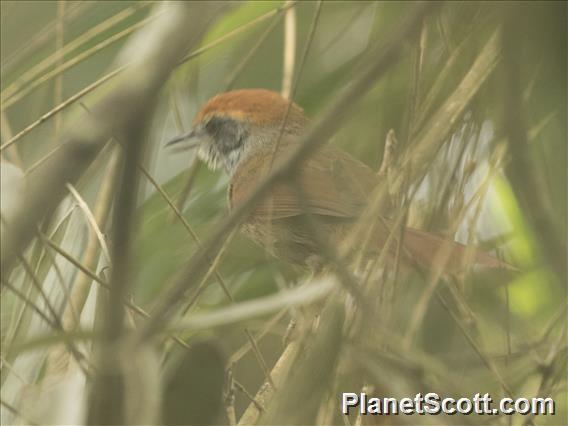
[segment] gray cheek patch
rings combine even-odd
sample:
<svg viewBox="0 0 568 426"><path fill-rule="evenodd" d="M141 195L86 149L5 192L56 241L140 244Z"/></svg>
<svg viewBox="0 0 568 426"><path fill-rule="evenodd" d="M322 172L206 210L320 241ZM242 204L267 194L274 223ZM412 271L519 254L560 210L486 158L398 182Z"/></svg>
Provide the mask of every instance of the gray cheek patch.
<svg viewBox="0 0 568 426"><path fill-rule="evenodd" d="M228 117L213 117L206 124L205 129L214 141L217 146L218 151L222 154L227 154L236 149L241 147L247 136L247 132L244 128L243 125Z"/></svg>
<svg viewBox="0 0 568 426"><path fill-rule="evenodd" d="M235 168L244 149L245 142L248 136L248 132L243 125L228 117L212 117L205 125L205 130L210 140L210 143L203 145L198 152L199 157L208 164L208 167L215 170L222 166L226 171L230 172Z"/></svg>

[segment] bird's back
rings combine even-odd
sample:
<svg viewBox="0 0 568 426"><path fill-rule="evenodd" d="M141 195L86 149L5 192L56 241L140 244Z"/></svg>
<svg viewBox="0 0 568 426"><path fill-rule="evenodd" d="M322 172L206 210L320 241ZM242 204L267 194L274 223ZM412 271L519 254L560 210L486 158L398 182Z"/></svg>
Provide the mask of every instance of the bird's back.
<svg viewBox="0 0 568 426"><path fill-rule="evenodd" d="M269 196L256 207L254 214L259 217L276 219L301 215L307 211L312 214L343 218L357 218L368 201L368 198L379 182L379 178L371 168L342 150L326 145L304 161L297 176L291 176L288 182L277 183L272 189ZM286 162L299 146L293 137L281 141L276 154L274 154L274 146L261 147L245 158L237 168L231 179L229 190L229 204L231 208L245 201L248 197L269 174L273 170ZM291 181L301 185L303 201Z"/></svg>
<svg viewBox="0 0 568 426"><path fill-rule="evenodd" d="M308 263L315 258L319 261L321 248L304 216L308 212L316 219L322 235L326 237L328 243L340 250L352 232L356 223L380 182L380 178L372 169L346 152L330 146L324 146L303 162L298 175L274 185L267 197L257 205L243 225L244 233L274 255L292 263ZM442 262L447 272L457 272L464 269L470 262L481 267L510 269L511 267L490 255L479 250L467 251L465 246L438 235L407 227L404 232L403 241L402 260L407 264L432 268L435 263ZM256 150L241 162L232 177L229 188L229 206L233 208L245 202L274 167L278 167L288 160L298 146L294 138L283 139L274 156L274 147L268 146ZM365 256L371 261L380 254L392 231L399 237L393 223L383 214L373 226L369 226L368 235L370 243L366 246ZM396 243L389 246L389 253L394 257L396 250ZM298 191L292 181L301 183L302 195Z"/></svg>

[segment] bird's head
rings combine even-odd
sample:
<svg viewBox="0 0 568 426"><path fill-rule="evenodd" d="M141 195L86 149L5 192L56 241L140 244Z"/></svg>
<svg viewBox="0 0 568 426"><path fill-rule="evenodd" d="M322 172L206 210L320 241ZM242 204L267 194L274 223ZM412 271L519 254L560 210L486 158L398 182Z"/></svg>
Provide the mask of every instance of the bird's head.
<svg viewBox="0 0 568 426"><path fill-rule="evenodd" d="M168 142L168 145L184 141L188 142L188 147L196 147L200 158L212 169L223 168L229 173L233 172L241 159L254 147L264 144L276 143L285 117L286 121L283 132L283 136L289 136L300 135L307 125L308 121L301 108L282 97L278 93L262 89L241 89L220 94L210 99L202 108L194 118L191 131ZM287 117L285 112L289 109Z"/></svg>

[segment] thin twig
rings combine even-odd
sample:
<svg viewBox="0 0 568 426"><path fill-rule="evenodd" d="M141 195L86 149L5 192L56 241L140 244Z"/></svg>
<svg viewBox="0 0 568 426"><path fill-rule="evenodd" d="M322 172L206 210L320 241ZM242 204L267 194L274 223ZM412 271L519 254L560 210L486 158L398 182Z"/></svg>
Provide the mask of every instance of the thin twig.
<svg viewBox="0 0 568 426"><path fill-rule="evenodd" d="M49 167L44 167L30 179L27 197L16 218L6 230L2 238L1 266L4 271L10 271L16 258L16 253L20 253L30 242L36 225L43 217L51 215L65 193L64 188L65 183L74 183L85 171L113 133L119 133L138 118L142 108L151 104L153 98L178 61L180 53L186 49L190 40L195 43L206 29L202 14L215 17L223 6L219 4L191 3L193 12L189 19L193 22L199 14L201 19L193 25L179 22L183 16L164 13L145 29L157 38L155 44L147 43L145 49L129 50L130 56L120 56L125 63L136 61L136 67L129 69L130 73L136 74L135 78L126 73L117 89L96 104L92 116L85 116L82 125L75 128L64 147L49 161ZM169 10L180 8L184 10L190 6L180 3L169 3L165 6ZM178 32L172 22L186 30ZM165 42L169 45L168 49L161 48Z"/></svg>
<svg viewBox="0 0 568 426"><path fill-rule="evenodd" d="M84 274L99 284L106 290L110 290L110 285L91 270L83 265L77 260L63 249L44 236L41 236L45 243L71 263ZM144 310L126 298L122 302L133 312L147 319L151 316ZM182 346L187 347L186 343L176 338L176 339Z"/></svg>
<svg viewBox="0 0 568 426"><path fill-rule="evenodd" d="M92 215L95 226L88 227L86 248L79 264L90 270L96 267L100 257L99 253L102 248L100 240L97 235L97 231L102 233L99 227L105 227L111 206L113 191L113 185L118 168L120 151L116 149L112 154L95 203L95 210ZM91 290L92 277L83 273L78 273L72 286L72 291L62 316L63 324L67 332L75 330L79 324L79 319ZM60 346L49 353L46 370L51 373L63 372L68 366L68 354ZM94 276L99 276L93 273Z"/></svg>
<svg viewBox="0 0 568 426"><path fill-rule="evenodd" d="M19 330L25 323L24 319L28 305L24 304L19 312L15 313L15 317L11 319L10 323L14 325L11 330L10 334L6 337L5 342L11 342L7 346L11 344L19 332ZM35 261L36 266L36 270L34 273L38 274L41 267L47 254L42 244L37 244L34 251L31 256L32 261ZM51 238L53 238L63 230L68 222L75 208L71 208L65 213L64 213L58 223L56 223L51 234ZM34 285L30 285L27 289L27 297L31 297L31 293ZM1 216L0 217L5 225L6 225Z"/></svg>
<svg viewBox="0 0 568 426"><path fill-rule="evenodd" d="M0 370L4 369L2 368L7 368L11 374L15 377L26 387L32 385L18 373L10 363L6 360L2 354L0 354Z"/></svg>
<svg viewBox="0 0 568 426"><path fill-rule="evenodd" d="M31 279L32 283L41 296L53 319L53 323L49 323L55 325L55 330L65 333L65 330L61 319L51 302L43 290L42 286L30 265L24 257L20 255L20 261L24 269ZM79 351L74 343L70 341L66 341L65 343L69 350L76 360L78 365L87 377L89 374L86 366L82 364L86 361L86 356Z"/></svg>
<svg viewBox="0 0 568 426"><path fill-rule="evenodd" d="M82 197L75 188L70 184L65 185L83 212L86 219L98 241L102 252L109 263L110 261L110 254L103 234L99 227L96 219L94 215L88 205Z"/></svg>
<svg viewBox="0 0 568 426"><path fill-rule="evenodd" d="M180 65L204 53L210 49L217 46L243 32L253 27L257 24L272 17L285 12L291 7L295 5L299 0L296 0L275 9L257 17L222 36L217 39L198 49L185 56L178 65Z"/></svg>
<svg viewBox="0 0 568 426"><path fill-rule="evenodd" d="M131 34L147 24L157 18L158 14L154 14L149 17L132 25L124 30L110 37L90 48L84 51L50 71L26 85L18 92L4 101L1 109L5 110L23 98L41 85L53 79L104 49Z"/></svg>
<svg viewBox="0 0 568 426"><path fill-rule="evenodd" d="M424 21L420 23L421 30L413 52L413 70L412 81L408 96L408 105L406 113L406 133L403 137L407 143L412 138L416 124L416 115L421 96L420 89L422 77L423 63L426 45L427 31L426 23Z"/></svg>
<svg viewBox="0 0 568 426"><path fill-rule="evenodd" d="M13 135L10 123L6 114L5 111L0 111L0 136L2 140L10 140ZM17 149L18 148L14 146L9 149L3 152L2 151L3 156L2 159L6 158L9 161L15 164L19 168L23 169L23 165Z"/></svg>
<svg viewBox="0 0 568 426"><path fill-rule="evenodd" d="M19 291L19 290L3 279L2 280L3 285L10 290L28 306L34 310L43 320L53 328L57 330L57 326L54 320L45 313L33 302L25 295Z"/></svg>
<svg viewBox="0 0 568 426"><path fill-rule="evenodd" d="M271 158L268 166L268 170L272 170L274 163L287 123L289 114L291 110L298 86L303 73L307 57L313 41L321 12L322 4L322 0L319 0L316 6L316 10L303 52L299 67L298 68L298 73L296 77L293 81L293 85L290 90L289 101L280 126L279 134L273 149Z"/></svg>
<svg viewBox="0 0 568 426"><path fill-rule="evenodd" d="M423 175L427 169L431 159L435 157L448 134L458 121L470 101L495 68L500 58L501 50L498 42L499 34L497 30L490 38L456 88L446 99L427 124L423 125L418 131L415 140L419 142L414 144L412 150L407 151L407 155L400 166L410 172L410 182Z"/></svg>
<svg viewBox="0 0 568 426"><path fill-rule="evenodd" d="M14 66L20 63L26 57L46 44L54 39L53 33L56 31L56 20L52 20L44 27L35 33L36 34L25 43L22 43L21 47L12 53L8 55L6 59L2 61L1 68L2 77L4 77L12 70ZM76 19L94 5L93 3L85 2L72 2L65 9L65 15L64 19L66 23Z"/></svg>
<svg viewBox="0 0 568 426"><path fill-rule="evenodd" d="M509 397L513 397L513 392L502 376L493 362L481 349L478 343L471 335L466 326L451 308L442 295L440 291L436 291L436 298L450 315L472 348L490 372L494 374L497 380L505 392Z"/></svg>
<svg viewBox="0 0 568 426"><path fill-rule="evenodd" d="M64 26L65 0L58 0L57 5L57 14L56 37L56 50L55 54L57 67L60 67L63 61ZM63 82L63 77L60 73L55 79L54 90L54 105L58 105L62 102ZM54 142L57 143L60 137L62 120L60 115L55 116L54 131Z"/></svg>
<svg viewBox="0 0 568 426"><path fill-rule="evenodd" d="M305 65L308 53L311 47L321 12L322 4L322 0L320 0L316 6L316 10L305 46L303 52L300 64L298 68L298 73L295 79L293 79L293 85L290 89L288 103L280 125L279 133L273 148L270 160L262 172L265 174L269 173L273 168L275 159L279 150L280 144L283 138L288 120L289 115L292 108L296 93ZM272 203L271 205L267 222L272 224Z"/></svg>
<svg viewBox="0 0 568 426"><path fill-rule="evenodd" d="M257 401L254 396L250 394L242 384L235 379L233 379L233 382L236 388L243 393L248 400L254 404L261 413L265 411L265 409L260 402Z"/></svg>
<svg viewBox="0 0 568 426"><path fill-rule="evenodd" d="M185 179L185 184L176 201L176 206L178 210L183 211L185 204L191 193L191 191L197 179L198 174L202 167L203 163L196 154L192 159L187 171Z"/></svg>
<svg viewBox="0 0 568 426"><path fill-rule="evenodd" d="M239 420L238 425L240 426L256 424L258 418L262 412L260 407L266 407L272 398L275 388L266 383L261 386L261 387L255 396L250 400L252 401ZM271 375L273 378L277 387L283 382L297 356L300 346L298 342L293 342L288 345L271 371Z"/></svg>
<svg viewBox="0 0 568 426"><path fill-rule="evenodd" d="M384 146L383 158L378 172L377 173L379 177L387 177L387 170L393 166L395 151L398 143L394 129L390 129L387 133Z"/></svg>
<svg viewBox="0 0 568 426"><path fill-rule="evenodd" d="M535 397L545 397L550 395L556 382L561 379L565 379L566 373L566 354L567 350L566 343L568 337L567 335L568 325L565 323L556 341L551 347L543 364L540 369L541 377L539 384L538 389L535 393ZM529 413L522 426L534 425L535 413ZM555 368L557 363L562 365L558 366L559 373L555 378L554 376Z"/></svg>
<svg viewBox="0 0 568 426"><path fill-rule="evenodd" d="M0 145L0 152L16 142L32 130L59 112L94 90L103 84L121 73L128 68L129 63L117 68L89 85L69 98L65 101L43 115L37 120L27 126L13 137L2 145ZM281 7L273 10L245 24L238 28L189 54L179 63L175 66L178 66L194 58L219 45L246 30L261 22L285 11L287 8Z"/></svg>
<svg viewBox="0 0 568 426"><path fill-rule="evenodd" d="M88 276L95 281L108 290L110 287L108 283L101 278L94 272L88 268L81 264L81 262L76 259L64 249L55 243L48 237L41 233L39 233L40 237L44 242L47 245L67 260L77 268L83 273Z"/></svg>
<svg viewBox="0 0 568 426"><path fill-rule="evenodd" d="M143 174L151 183L158 192L167 203L174 213L194 240L200 249L203 247L200 239L166 193L145 168L140 163L138 166ZM251 344L255 355L268 381L272 384L272 380L270 376L270 371L264 358L251 332L245 327L244 333ZM218 271L216 265L220 258L218 255L215 262L211 262L211 271L213 272L223 291L231 303L234 303L234 299L231 294L225 281ZM207 281L204 279L203 284ZM202 288L201 284L198 288Z"/></svg>
<svg viewBox="0 0 568 426"><path fill-rule="evenodd" d="M233 370L231 365L226 371L225 387L224 394L224 398L225 408L229 425L230 426L236 426L237 421L236 419L235 400Z"/></svg>
<svg viewBox="0 0 568 426"><path fill-rule="evenodd" d="M405 336L405 340L406 348L409 348L426 312L432 297L436 290L440 280L444 272L444 269L450 260L451 252L451 243L448 242L439 248L434 261L432 271L422 294L413 311ZM492 168L467 204L458 212L457 216L449 227L449 235L454 234L460 224L463 220L473 204L477 200L482 200L489 189L489 186L497 170Z"/></svg>
<svg viewBox="0 0 568 426"><path fill-rule="evenodd" d="M288 310L282 310L267 321L263 328L259 333L255 335L255 340L260 341L286 314ZM231 355L228 359L227 364L229 365L234 364L244 357L248 353L251 348L250 342L247 342Z"/></svg>
<svg viewBox="0 0 568 426"><path fill-rule="evenodd" d="M104 32L127 19L139 10L150 5L150 2L141 2L124 9L102 22L101 22L90 28L79 36L62 47L60 52L56 52L24 72L21 76L2 91L2 98L6 99L10 97L31 81L37 76L44 72L50 67L58 62L60 58L67 55L82 45L87 43ZM67 13L68 8L65 8L65 13Z"/></svg>
<svg viewBox="0 0 568 426"><path fill-rule="evenodd" d="M30 277L32 284L41 297L45 305L53 318L53 322L56 324L59 329L62 329L62 325L61 320L58 313L55 309L52 304L42 287L41 283L37 277L31 266L25 258L24 256L20 256L20 261L26 274Z"/></svg>
<svg viewBox="0 0 568 426"><path fill-rule="evenodd" d="M116 69L87 86L51 110L44 114L38 119L27 126L9 140L0 146L0 152L12 145L35 128L53 116L103 84L109 80L116 76L127 68L126 65Z"/></svg>
<svg viewBox="0 0 568 426"><path fill-rule="evenodd" d="M226 77L222 86L225 88L224 91L227 91L232 89L235 82L247 65L267 39L280 21L281 15L277 15L267 27L263 33L259 36L256 42L249 51L243 58L234 68L231 74Z"/></svg>
<svg viewBox="0 0 568 426"><path fill-rule="evenodd" d="M60 266L56 260L56 256L53 252L49 250L45 250L45 256L48 256L56 275L64 296L61 305L63 309L66 305L70 299L71 294L69 286L68 286L61 270ZM38 264L36 269L39 269L39 262ZM72 313L77 316L76 312Z"/></svg>
<svg viewBox="0 0 568 426"><path fill-rule="evenodd" d="M194 155L187 172L187 177L183 188L177 200L177 206L178 210L183 211L184 205L190 193L202 163L199 159L197 155ZM173 89L170 93L170 102L177 130L181 134L185 134L182 117ZM174 219L175 214L172 214L172 219Z"/></svg>
<svg viewBox="0 0 568 426"><path fill-rule="evenodd" d="M27 424L34 425L38 425L38 423L36 423L30 420L25 418L18 409L1 398L0 399L0 404L13 414L20 418L22 420Z"/></svg>
<svg viewBox="0 0 568 426"><path fill-rule="evenodd" d="M200 282L197 286L195 291L192 295L185 307L182 310L182 314L184 315L197 303L209 280L217 268L218 264L223 257L227 248L230 244L233 238L236 233L232 232L223 243L221 247L218 251L215 257L212 261L207 271L204 275Z"/></svg>

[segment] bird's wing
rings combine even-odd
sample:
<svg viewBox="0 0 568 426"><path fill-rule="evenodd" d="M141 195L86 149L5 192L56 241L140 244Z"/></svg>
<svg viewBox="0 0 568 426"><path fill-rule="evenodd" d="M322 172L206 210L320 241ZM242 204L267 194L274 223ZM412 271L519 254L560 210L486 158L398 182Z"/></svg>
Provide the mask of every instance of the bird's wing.
<svg viewBox="0 0 568 426"><path fill-rule="evenodd" d="M325 146L304 162L297 180L302 183L306 208L310 213L319 215L321 219L325 217L339 219L355 219L360 215L380 179L372 169L343 151L329 146ZM434 234L407 227L404 234L404 246L403 259L413 259L414 263L430 268L435 264L439 251L449 249L445 270L449 272L457 272L463 268L465 260L472 256L471 261L481 267L494 268L515 269L509 265L480 250L476 250L469 254L465 246ZM232 178L229 193L230 206L234 207L246 201L250 195L267 175L272 155L271 150L260 150L249 156L239 166ZM273 221L279 219L292 218L306 212L294 186L287 183L279 183L272 188L270 195L257 205L254 215L256 219ZM373 232L374 243L369 248L370 253L379 254L391 231L389 219L379 221ZM287 160L297 145L283 141L274 162L275 167ZM310 235L299 235L309 241ZM294 230L298 239L298 229L297 225Z"/></svg>
<svg viewBox="0 0 568 426"><path fill-rule="evenodd" d="M292 184L288 183L279 183L273 187L269 196L256 207L255 216L259 218L276 219L301 215L307 210L313 214L342 218L354 218L358 216L366 204L369 196L378 184L379 178L371 168L343 151L330 146L324 146L304 162L298 175L293 178L302 185L304 199L303 202ZM256 151L245 158L234 173L229 191L230 206L234 207L246 201L248 197L268 174L273 151L268 147ZM285 163L298 145L293 140L282 140L273 163L273 168Z"/></svg>

